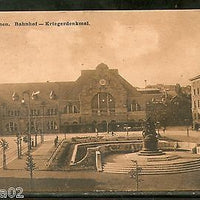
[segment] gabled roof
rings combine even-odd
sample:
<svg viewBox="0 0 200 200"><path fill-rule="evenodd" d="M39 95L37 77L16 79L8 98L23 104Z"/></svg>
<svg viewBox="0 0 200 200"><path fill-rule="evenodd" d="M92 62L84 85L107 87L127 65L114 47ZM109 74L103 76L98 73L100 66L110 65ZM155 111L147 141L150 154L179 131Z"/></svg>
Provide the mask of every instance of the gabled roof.
<svg viewBox="0 0 200 200"><path fill-rule="evenodd" d="M198 75L194 77L188 80L193 81L199 79L200 79L200 75Z"/></svg>

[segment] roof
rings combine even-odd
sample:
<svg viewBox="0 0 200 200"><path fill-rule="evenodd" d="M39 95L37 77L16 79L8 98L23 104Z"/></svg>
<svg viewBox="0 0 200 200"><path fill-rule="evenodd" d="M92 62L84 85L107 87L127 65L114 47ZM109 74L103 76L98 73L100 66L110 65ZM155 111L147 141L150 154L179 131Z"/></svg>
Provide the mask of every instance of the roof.
<svg viewBox="0 0 200 200"><path fill-rule="evenodd" d="M188 80L193 81L199 79L200 79L200 75L198 75L194 77Z"/></svg>
<svg viewBox="0 0 200 200"><path fill-rule="evenodd" d="M157 93L155 94L160 93L160 89L156 88L137 88L137 91L143 93L148 93L149 95L149 93L153 94L154 92L154 94Z"/></svg>
<svg viewBox="0 0 200 200"><path fill-rule="evenodd" d="M73 87L74 83L75 82L41 82L39 83L20 83L0 84L0 104L8 104L11 106L16 106L21 104L20 100L24 97L25 98L29 98L24 95L23 94L24 91L29 91L30 95L34 92L35 92L39 91L38 98L37 100L32 100L31 98L31 103L36 104L41 104L41 102L44 102L50 104L54 104L57 102L55 101L50 99L50 93L53 91L56 96L56 98L65 98L65 99L69 98L70 92ZM19 96L19 100L13 101L12 97L14 93L18 96Z"/></svg>

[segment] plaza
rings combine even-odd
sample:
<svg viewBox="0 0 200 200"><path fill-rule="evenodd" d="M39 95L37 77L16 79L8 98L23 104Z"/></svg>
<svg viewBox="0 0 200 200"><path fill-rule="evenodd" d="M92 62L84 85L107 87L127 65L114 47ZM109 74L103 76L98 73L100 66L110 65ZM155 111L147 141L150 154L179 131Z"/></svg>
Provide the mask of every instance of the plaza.
<svg viewBox="0 0 200 200"><path fill-rule="evenodd" d="M16 153L12 160L9 162L9 151L8 154L8 170L0 169L1 184L2 188L12 182L12 185L21 185L26 193L37 191L45 193L54 192L68 193L69 192L81 192L92 191L90 192L101 191L109 192L116 191L131 192L136 191L136 180L130 177L130 173L113 173L99 172L93 169L81 170L47 170L47 165L46 165L56 149L54 145L54 135L44 135L45 140L43 144L39 144L37 148L32 149L32 154L37 167L34 171L33 181L30 183L29 172L24 170L26 157L25 154L22 159L17 159L17 149L13 147L12 152ZM139 177L140 181L138 191L145 191L149 192L158 191L192 191L199 190L199 171L198 169L194 171L188 171L180 173L166 174L140 174ZM185 142L190 142L200 143L199 132L190 130L188 137L186 127L170 127L165 133L160 133L163 137L175 140L178 138L178 141ZM93 138L95 133L84 133L80 134L70 134L66 135L62 134L58 134L59 140L61 141L66 138L67 142L72 138L80 138L91 137ZM116 132L115 136L105 133L100 133L99 135L108 139L113 138L127 137L127 132ZM122 154L110 154L120 163L128 163L123 160L128 159L130 163L132 158L127 157ZM140 131L136 132L130 132L128 137L141 138L142 136ZM191 157L198 157L198 154L191 154ZM113 160L113 158L108 156L107 161ZM15 138L9 138L10 142ZM177 153L172 151L171 154L175 154ZM159 166L160 162L157 162L157 166ZM180 154L185 154L184 152Z"/></svg>

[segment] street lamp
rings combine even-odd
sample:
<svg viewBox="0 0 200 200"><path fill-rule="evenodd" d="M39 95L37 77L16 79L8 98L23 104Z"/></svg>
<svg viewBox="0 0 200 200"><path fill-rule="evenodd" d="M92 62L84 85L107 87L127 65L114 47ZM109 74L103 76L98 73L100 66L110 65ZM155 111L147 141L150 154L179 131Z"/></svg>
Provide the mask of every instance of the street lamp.
<svg viewBox="0 0 200 200"><path fill-rule="evenodd" d="M106 121L106 128L108 135L109 133L109 123L110 122Z"/></svg>
<svg viewBox="0 0 200 200"><path fill-rule="evenodd" d="M128 138L128 130L129 126L128 128L128 123L125 123L124 125L125 127L123 128L127 131L126 132Z"/></svg>
<svg viewBox="0 0 200 200"><path fill-rule="evenodd" d="M187 136L189 137L189 119L184 119L186 127Z"/></svg>
<svg viewBox="0 0 200 200"><path fill-rule="evenodd" d="M41 143L44 143L44 123L45 109L45 102L44 101L40 104L42 104L42 125L41 138Z"/></svg>
<svg viewBox="0 0 200 200"><path fill-rule="evenodd" d="M160 133L159 132L160 126L160 122L157 121L156 124L158 132L158 136Z"/></svg>
<svg viewBox="0 0 200 200"><path fill-rule="evenodd" d="M18 159L21 159L22 157L22 145L21 141L22 143L22 138L19 132L16 136L17 138L16 142L17 146Z"/></svg>
<svg viewBox="0 0 200 200"><path fill-rule="evenodd" d="M21 104L25 104L25 98L24 98L26 94L28 97L28 139L27 137L28 141L27 140L28 148L28 155L30 154L31 146L31 120L30 105L30 91L24 91L23 93L23 97L21 102L23 103Z"/></svg>

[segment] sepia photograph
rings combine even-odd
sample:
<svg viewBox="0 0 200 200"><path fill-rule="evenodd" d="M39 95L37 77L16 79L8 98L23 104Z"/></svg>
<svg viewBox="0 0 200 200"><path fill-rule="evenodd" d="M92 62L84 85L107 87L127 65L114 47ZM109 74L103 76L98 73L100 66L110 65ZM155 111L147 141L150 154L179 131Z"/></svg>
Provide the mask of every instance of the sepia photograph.
<svg viewBox="0 0 200 200"><path fill-rule="evenodd" d="M39 194L43 195L108 194L136 194L148 192L158 193L179 192L197 194L200 190L200 55L200 10L172 10L152 11L73 11L39 12L0 12L0 118L0 198L23 198L27 195Z"/></svg>

